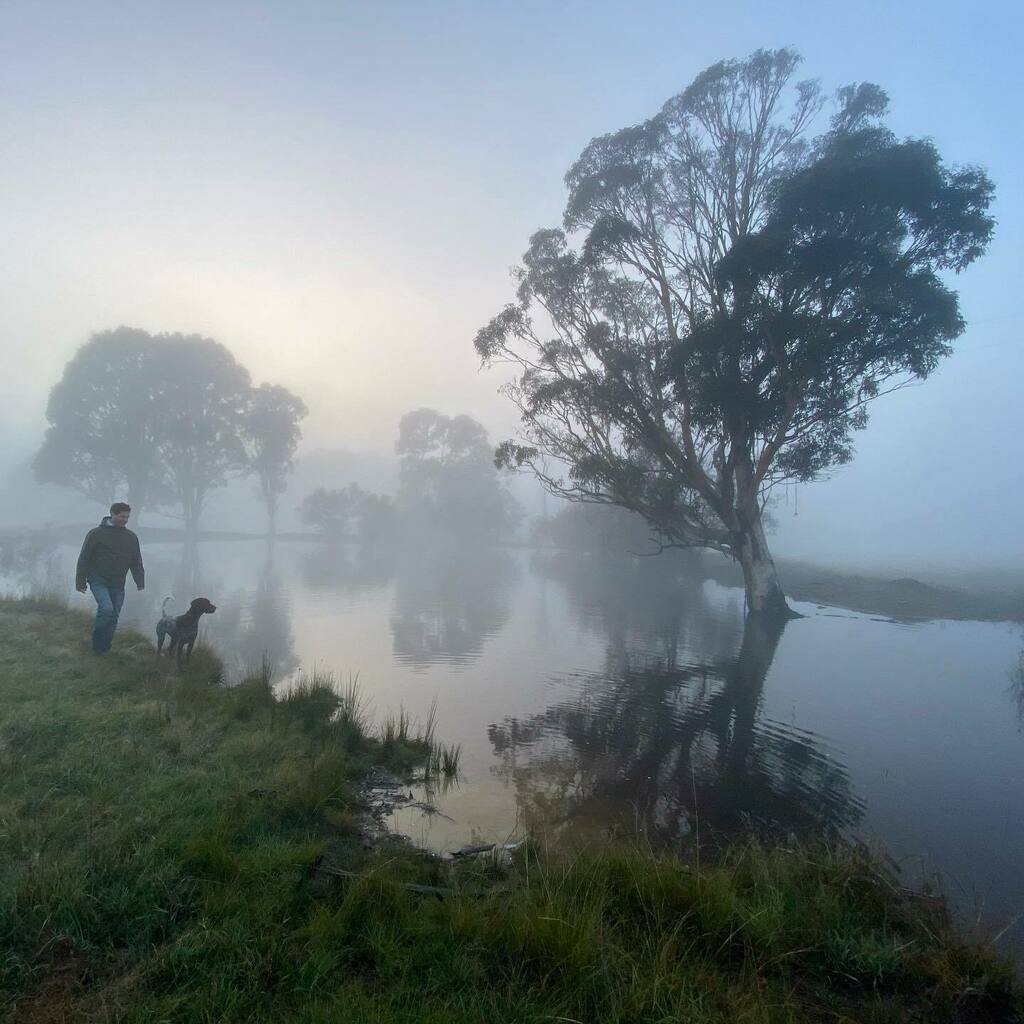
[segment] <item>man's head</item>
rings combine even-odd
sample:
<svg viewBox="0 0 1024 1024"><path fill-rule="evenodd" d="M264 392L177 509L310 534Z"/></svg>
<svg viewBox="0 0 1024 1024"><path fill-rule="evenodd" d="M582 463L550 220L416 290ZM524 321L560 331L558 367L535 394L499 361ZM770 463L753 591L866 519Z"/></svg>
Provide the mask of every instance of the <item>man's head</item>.
<svg viewBox="0 0 1024 1024"><path fill-rule="evenodd" d="M114 526L125 527L130 516L131 508L127 503L121 502L116 502L110 506L110 518Z"/></svg>

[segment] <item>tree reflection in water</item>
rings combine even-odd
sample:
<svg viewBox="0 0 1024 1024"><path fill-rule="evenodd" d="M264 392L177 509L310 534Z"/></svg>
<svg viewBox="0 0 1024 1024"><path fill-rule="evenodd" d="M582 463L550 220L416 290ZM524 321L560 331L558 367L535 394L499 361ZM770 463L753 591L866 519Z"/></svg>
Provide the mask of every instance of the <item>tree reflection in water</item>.
<svg viewBox="0 0 1024 1024"><path fill-rule="evenodd" d="M173 592L181 605L183 612L193 598L200 596L208 596L202 593L204 585L198 541L193 538L186 538L181 549L181 556L175 571L173 581Z"/></svg>
<svg viewBox="0 0 1024 1024"><path fill-rule="evenodd" d="M331 544L319 544L309 550L300 560L300 571L303 581L310 590L349 593L378 589L387 585L395 576L397 557L393 548L389 546L335 543Z"/></svg>
<svg viewBox="0 0 1024 1024"><path fill-rule="evenodd" d="M602 580L605 570L555 563L547 568L565 585L578 615L592 624L597 617L608 637L605 671L578 679L573 696L526 720L508 718L488 730L500 763L494 770L515 786L522 822L532 829L571 829L577 832L642 832L658 844L671 844L699 829L702 839L741 831L834 833L856 824L863 811L843 767L824 753L815 735L763 716L763 687L784 628L749 618L744 624L738 606L711 607L699 579L673 570L621 567Z"/></svg>
<svg viewBox="0 0 1024 1024"><path fill-rule="evenodd" d="M267 544L264 560L256 586L249 596L247 619L240 630L236 648L242 671L247 673L265 667L276 681L286 677L298 667L300 660L295 652L291 620L291 607L289 595L275 569L275 543L271 538Z"/></svg>
<svg viewBox="0 0 1024 1024"><path fill-rule="evenodd" d="M3 531L0 535L0 576L5 584L13 584L17 592L62 593L67 584L67 576L58 553L58 539L51 530L45 528L38 530Z"/></svg>
<svg viewBox="0 0 1024 1024"><path fill-rule="evenodd" d="M507 553L496 549L479 548L475 549L433 550L429 553L407 554L402 560L396 579L395 606L390 622L395 658L418 669L437 663L466 664L479 657L488 638L500 632L509 617L511 588L516 576L516 566Z"/></svg>
<svg viewBox="0 0 1024 1024"><path fill-rule="evenodd" d="M1018 655L1017 662L1010 671L1009 676L1010 680L1009 693L1017 714L1019 731L1024 732L1024 647Z"/></svg>

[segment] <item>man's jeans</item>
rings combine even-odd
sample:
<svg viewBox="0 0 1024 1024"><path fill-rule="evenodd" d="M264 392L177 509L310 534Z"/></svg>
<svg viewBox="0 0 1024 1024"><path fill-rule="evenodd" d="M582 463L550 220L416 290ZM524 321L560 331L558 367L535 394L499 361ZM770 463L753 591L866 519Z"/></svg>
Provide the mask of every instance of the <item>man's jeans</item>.
<svg viewBox="0 0 1024 1024"><path fill-rule="evenodd" d="M125 597L125 588L110 586L101 580L89 580L88 584L97 603L97 611L92 638L93 652L104 653L109 651L116 628L120 611Z"/></svg>

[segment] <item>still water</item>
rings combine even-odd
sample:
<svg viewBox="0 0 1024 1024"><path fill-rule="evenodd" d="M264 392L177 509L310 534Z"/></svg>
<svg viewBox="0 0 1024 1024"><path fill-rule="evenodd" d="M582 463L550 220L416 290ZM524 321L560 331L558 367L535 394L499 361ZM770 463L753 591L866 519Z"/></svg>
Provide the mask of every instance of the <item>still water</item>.
<svg viewBox="0 0 1024 1024"><path fill-rule="evenodd" d="M996 931L1024 911L1022 787L1024 783L1024 665L1019 624L939 621L910 625L834 608L797 604L803 615L776 637L744 630L742 592L688 576L679 563L649 559L610 564L521 551L403 554L249 541L203 545L190 557L178 545L147 544L147 592L129 590L123 620L151 631L163 595L211 597L219 613L203 620L205 638L220 651L235 678L268 656L282 682L314 667L333 671L342 684L355 674L377 720L401 707L423 722L436 701L438 738L461 745L460 782L446 791L426 794L437 813L406 809L396 814L396 827L432 850L451 850L471 842L502 841L527 829L641 836L670 846L695 831L839 831L882 842L913 882L936 870L964 916ZM1024 927L1011 926L1001 945L1021 948ZM55 577L67 572L75 553L61 549ZM72 594L72 601L90 608L91 599Z"/></svg>

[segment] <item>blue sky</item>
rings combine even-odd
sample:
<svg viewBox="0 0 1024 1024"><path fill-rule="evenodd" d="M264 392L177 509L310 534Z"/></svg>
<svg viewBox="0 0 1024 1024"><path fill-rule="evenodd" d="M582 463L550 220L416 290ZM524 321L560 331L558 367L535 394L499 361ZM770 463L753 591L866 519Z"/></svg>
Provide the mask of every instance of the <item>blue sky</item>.
<svg viewBox="0 0 1024 1024"><path fill-rule="evenodd" d="M42 432L46 394L74 349L96 330L127 323L155 331L195 331L218 338L260 379L283 383L307 398L309 446L389 452L400 414L420 404L479 417L497 439L514 427L512 411L496 393L502 372L478 373L471 336L512 295L508 275L534 229L558 223L564 199L563 174L591 137L647 118L709 63L766 46L793 45L805 55L805 72L830 90L854 80L875 80L891 94L891 124L899 135L931 136L948 162L982 163L997 182L997 235L989 254L958 281L969 330L935 378L878 406L852 465L801 492L800 516L782 521L776 544L791 553L874 562L1024 562L1024 534L1014 530L1024 492L1018 450L1024 427L1019 309L1024 213L1020 196L1022 76L1019 53L1024 17L1011 4L806 3L699 5L688 3L5 3L0 6L0 126L5 144L0 176L7 214L0 240L0 341L8 370L0 382L0 417L13 459Z"/></svg>

